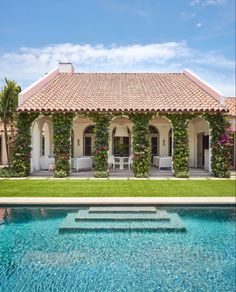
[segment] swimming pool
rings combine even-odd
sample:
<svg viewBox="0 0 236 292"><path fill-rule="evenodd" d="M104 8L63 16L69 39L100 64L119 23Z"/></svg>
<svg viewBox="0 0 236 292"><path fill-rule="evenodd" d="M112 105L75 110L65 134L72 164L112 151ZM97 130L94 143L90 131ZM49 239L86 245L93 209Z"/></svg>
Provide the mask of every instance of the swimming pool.
<svg viewBox="0 0 236 292"><path fill-rule="evenodd" d="M96 291L221 291L235 291L235 214L233 208L182 208L168 208L168 212L177 212L187 229L187 232L121 231L91 231L93 232L83 231L75 233L59 233L59 228L67 214L78 211L78 209L60 209L41 207L43 208L16 208L0 209L0 291Z"/></svg>

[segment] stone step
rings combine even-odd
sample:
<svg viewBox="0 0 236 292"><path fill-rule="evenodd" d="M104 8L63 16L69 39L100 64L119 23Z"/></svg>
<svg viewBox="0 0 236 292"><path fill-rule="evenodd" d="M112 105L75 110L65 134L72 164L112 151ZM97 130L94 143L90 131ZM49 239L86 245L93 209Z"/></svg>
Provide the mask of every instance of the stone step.
<svg viewBox="0 0 236 292"><path fill-rule="evenodd" d="M86 210L79 210L79 211L75 217L75 221L87 221L102 220L106 220L110 221L115 220L113 221L120 220L130 220L137 221L150 220L161 221L166 220L170 220L170 218L167 212L163 210L159 211L159 210L154 213L152 212L127 212L123 213L119 212L109 212L111 213L103 212L91 213Z"/></svg>
<svg viewBox="0 0 236 292"><path fill-rule="evenodd" d="M170 218L170 221L156 221L152 220L146 221L139 221L139 222L132 220L104 221L75 221L75 216L76 218L77 213L68 213L68 214L62 223L59 229L59 233L65 233L87 231L125 231L129 230L134 231L167 231L182 232L186 231L186 227L182 222L178 214L173 213L169 214Z"/></svg>
<svg viewBox="0 0 236 292"><path fill-rule="evenodd" d="M138 213L156 213L157 209L154 207L122 207L112 207L106 206L104 207L90 207L89 209L89 213L112 213L116 212L123 213L131 213L129 212Z"/></svg>

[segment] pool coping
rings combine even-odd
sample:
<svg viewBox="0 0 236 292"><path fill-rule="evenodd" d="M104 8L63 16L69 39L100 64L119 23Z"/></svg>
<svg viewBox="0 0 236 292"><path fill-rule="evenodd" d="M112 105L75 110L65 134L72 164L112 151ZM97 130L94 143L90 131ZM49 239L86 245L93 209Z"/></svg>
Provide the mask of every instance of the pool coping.
<svg viewBox="0 0 236 292"><path fill-rule="evenodd" d="M200 206L209 205L236 205L236 197L0 197L0 206L22 206L20 205L29 206L40 206L44 205L51 206L62 206L85 205L202 205Z"/></svg>

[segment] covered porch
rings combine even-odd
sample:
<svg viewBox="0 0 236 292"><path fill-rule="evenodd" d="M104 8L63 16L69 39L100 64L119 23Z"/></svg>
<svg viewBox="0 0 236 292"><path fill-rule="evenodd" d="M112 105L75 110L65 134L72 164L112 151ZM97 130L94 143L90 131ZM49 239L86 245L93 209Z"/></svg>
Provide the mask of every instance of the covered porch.
<svg viewBox="0 0 236 292"><path fill-rule="evenodd" d="M133 123L126 115L118 117L113 117L109 125L109 142L108 157L109 177L134 177L133 168ZM83 117L75 117L72 122L70 141L70 177L94 177L94 169L95 163L94 158L96 137L95 139L95 124L91 119ZM150 148L150 156L151 160L150 164L149 177L173 177L173 154L173 141L172 137L173 133L173 129L171 121L161 116L157 116L149 121L148 130L148 137ZM53 139L53 122L51 117L39 116L33 123L31 129L32 144L31 159L31 176L52 176L55 168L55 159ZM204 118L195 118L188 122L189 159L188 163L190 176L197 177L209 175L210 162L209 149L209 128L208 124Z"/></svg>

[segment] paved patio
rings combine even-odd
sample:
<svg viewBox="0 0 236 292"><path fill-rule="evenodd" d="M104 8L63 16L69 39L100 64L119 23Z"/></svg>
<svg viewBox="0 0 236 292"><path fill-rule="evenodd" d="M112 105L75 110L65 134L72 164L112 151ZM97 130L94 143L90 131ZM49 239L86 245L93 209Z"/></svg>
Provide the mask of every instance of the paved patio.
<svg viewBox="0 0 236 292"><path fill-rule="evenodd" d="M151 167L149 177L150 179L154 179L154 178L158 179L174 178L174 177L171 170L169 169L162 169L160 170L155 167ZM109 178L135 178L132 170L125 169L121 170L117 168L113 171L111 168ZM72 171L70 177L73 178L94 178L94 171L89 170L87 170L82 171L78 171L80 172ZM212 177L208 172L202 169L195 169L191 168L190 171L190 177L193 178L203 178ZM31 174L31 177L52 177L53 175L54 174L50 171L46 171L42 170L41 171L37 171Z"/></svg>

